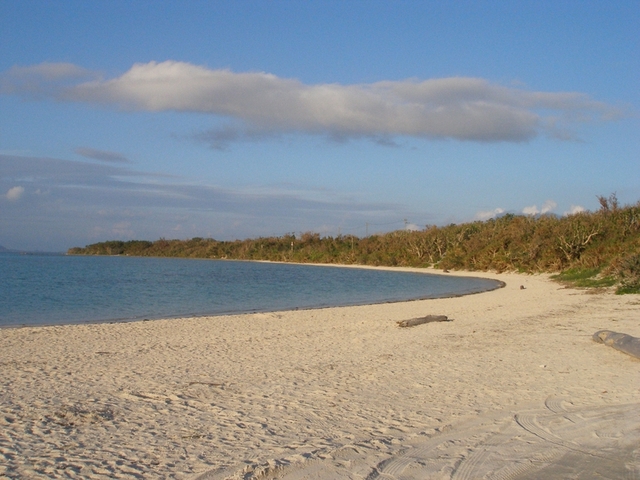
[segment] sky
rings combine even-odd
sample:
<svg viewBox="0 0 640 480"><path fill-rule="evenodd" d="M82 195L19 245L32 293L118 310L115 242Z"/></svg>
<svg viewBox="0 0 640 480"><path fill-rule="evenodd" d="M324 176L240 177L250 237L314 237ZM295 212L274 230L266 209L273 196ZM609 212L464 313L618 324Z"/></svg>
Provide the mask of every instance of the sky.
<svg viewBox="0 0 640 480"><path fill-rule="evenodd" d="M622 205L640 201L640 0L432 1L235 1L0 0L0 245L11 249L57 251L107 240L211 238L229 240L314 232L324 235L368 235L390 231L483 220L509 213L568 215L599 208L597 196L615 194Z"/></svg>

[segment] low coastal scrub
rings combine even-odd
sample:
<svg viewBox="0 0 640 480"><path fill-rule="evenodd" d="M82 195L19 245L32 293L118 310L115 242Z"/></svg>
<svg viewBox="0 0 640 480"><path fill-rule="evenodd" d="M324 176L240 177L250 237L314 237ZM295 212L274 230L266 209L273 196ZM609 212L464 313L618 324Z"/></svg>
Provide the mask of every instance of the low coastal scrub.
<svg viewBox="0 0 640 480"><path fill-rule="evenodd" d="M618 293L640 293L640 202L632 206L619 206L615 195L599 198L601 208L594 212L582 212L563 217L550 215L530 216L508 214L494 219L440 227L428 226L423 231L396 231L362 238L350 235L326 236L311 232L281 236L229 241L199 238L187 240L127 241L108 241L70 249L68 254L97 255L119 255L276 261L308 263L324 263L393 266L434 267L444 269L511 271L527 273L557 273L556 280L586 287L603 287L616 286Z"/></svg>

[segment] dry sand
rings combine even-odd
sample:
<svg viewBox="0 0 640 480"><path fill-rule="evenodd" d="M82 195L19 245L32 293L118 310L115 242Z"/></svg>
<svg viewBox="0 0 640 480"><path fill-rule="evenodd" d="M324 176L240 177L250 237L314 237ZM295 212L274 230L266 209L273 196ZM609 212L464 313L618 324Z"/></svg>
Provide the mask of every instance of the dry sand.
<svg viewBox="0 0 640 480"><path fill-rule="evenodd" d="M593 333L604 328L640 337L640 298L566 289L542 275L475 274L505 281L506 288L466 297L341 308L128 323L0 329L0 478L245 478L464 479L487 478L640 478L640 361L592 340ZM400 329L395 322L431 314L448 316L452 321Z"/></svg>

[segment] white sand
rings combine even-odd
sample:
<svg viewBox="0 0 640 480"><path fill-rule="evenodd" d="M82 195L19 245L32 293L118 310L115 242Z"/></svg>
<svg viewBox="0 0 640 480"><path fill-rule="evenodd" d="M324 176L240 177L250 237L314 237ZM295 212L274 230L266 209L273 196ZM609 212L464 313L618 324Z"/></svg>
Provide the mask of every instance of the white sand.
<svg viewBox="0 0 640 480"><path fill-rule="evenodd" d="M503 280L507 287L492 292L456 298L355 307L129 323L9 329L0 329L0 478L382 478L386 479L451 478L640 478L640 361L591 340L592 333L604 328L640 337L639 296L617 296L609 292L592 293L563 287L542 276L507 274L472 274ZM452 321L399 329L395 322L429 314L447 315Z"/></svg>

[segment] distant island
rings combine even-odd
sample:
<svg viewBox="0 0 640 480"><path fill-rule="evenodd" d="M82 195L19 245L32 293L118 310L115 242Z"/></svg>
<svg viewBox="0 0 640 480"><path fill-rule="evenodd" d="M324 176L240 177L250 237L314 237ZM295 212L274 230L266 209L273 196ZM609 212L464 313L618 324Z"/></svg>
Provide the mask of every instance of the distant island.
<svg viewBox="0 0 640 480"><path fill-rule="evenodd" d="M0 245L0 253L22 254L23 255L64 255L64 252L57 251L50 251L30 250L26 250L10 249Z"/></svg>
<svg viewBox="0 0 640 480"><path fill-rule="evenodd" d="M616 293L640 293L640 202L632 206L620 206L615 194L608 197L598 197L601 208L595 212L582 212L562 217L551 215L532 216L507 214L494 219L441 227L428 226L422 231L398 231L360 238L352 235L326 236L311 232L272 237L230 241L196 238L188 240L126 241L109 241L68 249L70 255L117 255L277 261L285 262L427 267L476 271L516 271L524 273L554 273L556 279L584 287L616 287Z"/></svg>

